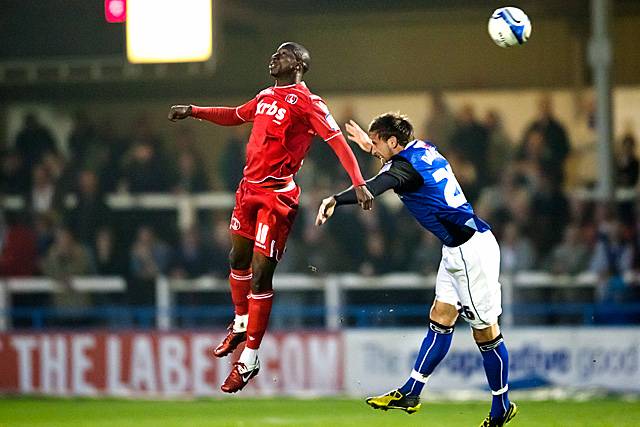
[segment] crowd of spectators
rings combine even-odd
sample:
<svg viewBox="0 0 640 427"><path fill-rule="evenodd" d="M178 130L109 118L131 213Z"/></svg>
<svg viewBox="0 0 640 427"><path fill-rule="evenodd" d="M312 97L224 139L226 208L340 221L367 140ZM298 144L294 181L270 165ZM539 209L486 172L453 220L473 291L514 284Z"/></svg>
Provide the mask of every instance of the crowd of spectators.
<svg viewBox="0 0 640 427"><path fill-rule="evenodd" d="M208 274L224 278L228 273L228 208L199 215L197 224L184 230L179 230L174 213L124 212L110 206L105 195L112 193L200 193L214 190L232 192L241 178L248 128L234 128L228 141L218 147L218 163L204 167L192 135L185 131L166 145L144 118L136 120L129 135L116 135L110 123L97 124L85 114L77 114L68 142L60 144L34 114L27 114L18 136L0 152L0 194L23 196L25 209L0 211L0 276L49 276L65 283L71 277L81 275L117 275L127 277L130 303L148 304L153 298L152 283L159 274L177 278L193 278ZM564 124L555 118L551 99L542 97L537 116L526 129L520 141L509 141L496 111L490 111L480 120L470 104L453 113L442 97L434 93L431 116L426 119L426 130L417 134L433 141L451 162L459 182L479 215L490 223L502 246L502 270L505 274L537 268L559 274L576 274L587 270L598 274L603 285L597 289L600 300L621 300L633 286L621 279L626 271L640 269L640 203L599 204L567 190L566 169L573 148ZM315 143L297 179L310 203L302 207L279 271L318 274L345 272L374 275L395 271L436 272L442 246L434 236L422 230L400 205L384 198L376 202L373 213L347 207L324 227L313 227L317 201L343 187L348 179L326 144ZM637 186L639 171L634 135L628 132L616 148L616 185L631 188ZM365 176L371 176L380 167L379 162L358 151L357 156ZM60 305L79 303L72 291L62 294ZM354 117L348 110L341 116Z"/></svg>

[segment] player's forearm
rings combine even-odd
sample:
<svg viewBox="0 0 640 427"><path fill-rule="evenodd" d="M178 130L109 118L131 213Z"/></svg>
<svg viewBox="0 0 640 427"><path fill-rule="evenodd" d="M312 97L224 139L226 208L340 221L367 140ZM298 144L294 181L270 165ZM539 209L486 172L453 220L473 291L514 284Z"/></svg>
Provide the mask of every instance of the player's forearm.
<svg viewBox="0 0 640 427"><path fill-rule="evenodd" d="M201 107L193 105L191 107L191 116L195 118L209 121L219 125L228 126L233 126L245 123L245 121L239 117L235 107Z"/></svg>
<svg viewBox="0 0 640 427"><path fill-rule="evenodd" d="M376 197L390 189L395 188L398 184L398 179L386 173L382 173L371 179L365 182L367 187L374 197ZM358 203L354 187L352 186L347 189L333 196L336 201L336 206L354 204Z"/></svg>
<svg viewBox="0 0 640 427"><path fill-rule="evenodd" d="M349 147L344 138L340 133L337 136L327 141L327 142L339 159L339 160L349 176L353 185L358 186L363 185L365 182L354 154Z"/></svg>

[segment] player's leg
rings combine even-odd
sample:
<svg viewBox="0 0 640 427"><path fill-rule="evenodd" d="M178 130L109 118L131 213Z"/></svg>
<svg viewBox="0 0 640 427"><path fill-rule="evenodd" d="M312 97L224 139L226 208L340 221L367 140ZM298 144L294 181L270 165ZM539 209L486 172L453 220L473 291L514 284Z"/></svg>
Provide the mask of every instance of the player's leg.
<svg viewBox="0 0 640 427"><path fill-rule="evenodd" d="M258 374L260 367L258 356L258 350L267 327L273 301L272 279L278 262L274 259L266 257L258 252L254 252L252 264L253 277L249 297L249 312L247 328L247 338L245 347L229 375L221 387L222 391L232 393L239 391L247 384L249 380Z"/></svg>
<svg viewBox="0 0 640 427"><path fill-rule="evenodd" d="M258 350L267 328L273 302L273 277L278 261L284 252L287 238L297 211L297 200L300 190L296 188L290 192L263 196L262 206L257 214L253 253L251 265L252 269L251 289L248 301L248 310L247 339L245 347L237 363L223 385L222 390L226 392L235 392L240 390L258 373L260 366L258 358Z"/></svg>
<svg viewBox="0 0 640 427"><path fill-rule="evenodd" d="M515 415L517 411L516 405L510 402L508 395L508 379L509 357L505 343L497 323L482 329L473 328L473 336L482 355L485 372L492 394L492 404L489 416L484 421L482 426L500 426L505 424L511 420Z"/></svg>
<svg viewBox="0 0 640 427"><path fill-rule="evenodd" d="M253 252L253 240L235 233L231 233L231 239L232 247L229 256L230 270L229 281L234 309L235 315L234 320L229 326L227 335L223 340L213 351L215 357L223 357L234 351L238 345L246 340L246 332L248 320L248 299L252 277L251 263Z"/></svg>
<svg viewBox="0 0 640 427"><path fill-rule="evenodd" d="M492 403L490 413L480 426L502 426L511 420L517 412L517 406L508 399L508 367L509 359L508 352L498 325L498 317L501 313L501 298L500 285L498 281L500 256L498 244L490 230L483 233L476 233L469 241L458 247L459 259L462 263L462 269L455 275L460 301L458 309L461 315L472 327L474 338L482 355L485 372L492 394Z"/></svg>
<svg viewBox="0 0 640 427"><path fill-rule="evenodd" d="M445 251L443 249L443 260L441 261L436 281L436 297L430 311L429 328L423 341L410 376L403 386L380 396L370 397L365 401L371 406L377 409L400 409L410 413L417 411L420 407L420 395L429 377L446 355L451 345L455 321L459 315L455 305L458 300L452 277L446 267Z"/></svg>
<svg viewBox="0 0 640 427"><path fill-rule="evenodd" d="M458 315L455 306L441 301L435 300L430 313L430 319L428 332L423 340L411 374L403 386L382 395L367 398L366 402L375 409L399 409L411 413L416 412L420 407L420 395L430 376L449 351L453 335L454 325Z"/></svg>
<svg viewBox="0 0 640 427"><path fill-rule="evenodd" d="M430 313L430 321L428 331L423 341L417 357L410 377L404 385L399 389L403 394L411 396L420 396L423 388L429 377L448 352L452 341L454 326L458 313L455 306L441 301L435 300Z"/></svg>

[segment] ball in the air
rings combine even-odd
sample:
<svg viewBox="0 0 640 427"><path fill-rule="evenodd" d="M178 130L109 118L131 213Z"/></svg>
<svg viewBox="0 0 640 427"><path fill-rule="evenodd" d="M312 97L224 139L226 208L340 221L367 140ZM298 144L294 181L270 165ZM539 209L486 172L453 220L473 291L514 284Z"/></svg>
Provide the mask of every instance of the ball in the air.
<svg viewBox="0 0 640 427"><path fill-rule="evenodd" d="M488 23L488 31L493 41L499 46L505 48L523 44L529 39L531 32L531 23L527 15L521 9L514 7L502 7L494 11Z"/></svg>

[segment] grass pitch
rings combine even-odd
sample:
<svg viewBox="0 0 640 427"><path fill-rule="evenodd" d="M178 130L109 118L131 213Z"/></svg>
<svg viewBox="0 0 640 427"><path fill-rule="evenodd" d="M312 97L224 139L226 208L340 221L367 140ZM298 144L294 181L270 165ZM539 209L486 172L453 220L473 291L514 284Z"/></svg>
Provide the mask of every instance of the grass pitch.
<svg viewBox="0 0 640 427"><path fill-rule="evenodd" d="M260 427L278 426L329 427L457 426L478 426L488 411L488 403L423 403L422 409L413 415L392 411L385 412L369 408L362 400L336 399L301 400L295 399L258 399L232 398L219 400L163 401L70 399L0 398L0 426L44 426L167 427L171 426ZM537 426L577 427L590 426L599 427L640 426L640 402L632 402L610 399L601 399L582 402L568 401L519 401L519 415L508 425L514 427Z"/></svg>

